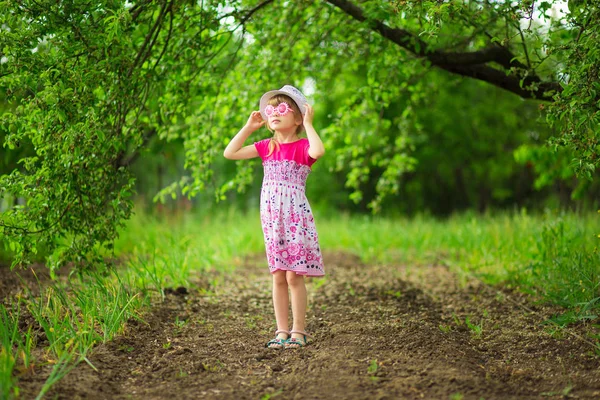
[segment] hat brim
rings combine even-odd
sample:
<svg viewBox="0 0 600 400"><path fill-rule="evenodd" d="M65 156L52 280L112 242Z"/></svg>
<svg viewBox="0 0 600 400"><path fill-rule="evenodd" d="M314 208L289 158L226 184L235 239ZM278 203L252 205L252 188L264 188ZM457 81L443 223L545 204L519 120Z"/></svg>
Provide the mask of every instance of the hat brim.
<svg viewBox="0 0 600 400"><path fill-rule="evenodd" d="M303 99L290 93L286 91L278 90L273 90L268 92L267 92L261 97L260 102L260 112L263 120L267 121L268 118L265 113L265 109L268 104L268 101L273 97L280 94L285 95L293 99L303 115L306 113L306 108L303 106L307 103Z"/></svg>

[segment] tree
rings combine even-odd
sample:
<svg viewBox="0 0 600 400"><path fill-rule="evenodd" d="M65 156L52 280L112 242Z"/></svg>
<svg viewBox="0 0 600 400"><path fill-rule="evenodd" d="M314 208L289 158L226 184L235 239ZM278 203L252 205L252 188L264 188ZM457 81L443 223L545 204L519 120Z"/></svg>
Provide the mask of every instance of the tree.
<svg viewBox="0 0 600 400"><path fill-rule="evenodd" d="M8 134L4 144L10 150L26 145L34 146L35 155L20 159L22 167L2 176L0 182L1 196L12 196L26 199L26 204L17 206L1 214L0 227L17 256L14 263L25 261L41 247L50 250L49 264L53 268L66 259L84 265L102 260L98 247L114 240L119 226L131 215L133 181L127 169L151 137L159 136L168 142L174 135L171 129L189 113L186 104L196 96L196 83L212 73L211 61L229 41L234 33L221 22L233 14L218 11L219 2L208 2L201 6L182 1L141 2L136 4L108 0L91 5L76 1L59 2L45 1L2 1L0 46L3 50L0 76L13 108L2 116L2 124Z"/></svg>
<svg viewBox="0 0 600 400"><path fill-rule="evenodd" d="M576 154L574 162L577 172L590 178L598 165L600 88L598 64L600 60L600 29L596 23L600 18L600 5L592 0L569 0L567 10L563 2L526 0L521 2L503 1L416 1L398 0L391 2L364 1L365 10L349 0L327 0L354 19L366 23L370 29L433 65L453 73L485 81L526 98L534 98L552 102L548 114L548 121L560 134L553 140L554 144L570 147ZM421 39L422 34L433 40L427 41Z"/></svg>
<svg viewBox="0 0 600 400"><path fill-rule="evenodd" d="M6 90L11 109L1 117L7 151L28 145L36 152L20 159L20 168L0 177L0 196L24 197L26 205L18 205L0 215L0 230L16 254L14 265L24 262L41 248L48 250L51 269L69 260L80 266L102 261L121 225L132 213L133 180L128 169L151 139L184 142L189 175L166 187L158 196L181 194L193 196L213 184L220 199L231 189L249 185L254 163L241 165L235 178L227 181L212 168L234 128L244 122L248 105L256 103L256 94L290 82L299 86L313 82L317 96L336 93L340 101L331 106L323 130L330 144L336 144L335 161L344 167L354 200L361 201L363 187L373 178L379 195L369 203L377 210L387 194L397 193L402 175L413 170L416 160L412 152L423 121L415 109L453 80L422 80L435 67L462 76L485 81L521 96L546 101L548 120L559 132L553 143L574 149L579 170L590 177L597 164L598 88L598 6L589 1L569 2L569 13L549 19L558 2L464 1L349 1L335 0L308 2L163 0L132 2L105 0L91 6L74 0L61 2L0 0L3 12L0 18L0 85ZM364 76L360 87L337 87L341 74Z"/></svg>

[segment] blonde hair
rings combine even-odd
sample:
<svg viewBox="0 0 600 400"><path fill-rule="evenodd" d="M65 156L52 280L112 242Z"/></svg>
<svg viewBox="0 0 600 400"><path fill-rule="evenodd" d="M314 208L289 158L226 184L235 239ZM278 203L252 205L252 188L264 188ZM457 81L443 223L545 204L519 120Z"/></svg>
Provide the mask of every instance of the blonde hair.
<svg viewBox="0 0 600 400"><path fill-rule="evenodd" d="M290 97L282 94L278 94L269 99L266 105L276 106L283 102L289 104L293 111L296 122L299 118L302 122L302 114L300 109L294 100ZM272 155L275 150L279 150L280 146L278 142L275 137L272 137L269 143L268 147L269 153L268 151L267 157ZM300 134L304 128L302 123L296 127L296 134ZM274 133L274 130L271 129L267 121L265 125L270 132Z"/></svg>

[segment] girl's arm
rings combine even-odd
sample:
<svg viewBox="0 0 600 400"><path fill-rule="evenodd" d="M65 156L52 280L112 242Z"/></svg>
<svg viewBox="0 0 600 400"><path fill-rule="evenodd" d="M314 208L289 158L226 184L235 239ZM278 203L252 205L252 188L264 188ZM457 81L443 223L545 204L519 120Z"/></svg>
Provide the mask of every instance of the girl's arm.
<svg viewBox="0 0 600 400"><path fill-rule="evenodd" d="M314 109L309 104L305 104L306 112L304 118L304 127L306 131L309 144L308 155L315 160L323 156L325 152L325 149L321 139L314 128L312 124L314 113Z"/></svg>
<svg viewBox="0 0 600 400"><path fill-rule="evenodd" d="M235 160L247 159L257 157L259 156L258 152L253 144L242 147L245 141L251 134L265 123L262 119L261 113L257 111L253 111L246 124L234 137L229 143L224 151L224 157L228 159Z"/></svg>

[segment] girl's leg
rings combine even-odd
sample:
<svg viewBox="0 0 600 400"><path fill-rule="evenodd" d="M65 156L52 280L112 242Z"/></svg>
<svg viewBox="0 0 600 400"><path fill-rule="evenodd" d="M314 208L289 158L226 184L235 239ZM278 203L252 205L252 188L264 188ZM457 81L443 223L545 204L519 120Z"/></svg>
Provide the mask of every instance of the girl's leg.
<svg viewBox="0 0 600 400"><path fill-rule="evenodd" d="M288 331L288 319L289 303L288 284L286 278L286 271L278 270L273 275L273 300L275 315L277 323L277 330L281 330ZM287 335L281 333L277 336L282 339L287 339Z"/></svg>
<svg viewBox="0 0 600 400"><path fill-rule="evenodd" d="M287 271L286 277L291 293L293 324L292 330L301 331L305 331L307 302L307 294L304 276L296 274L294 271ZM304 335L293 333L292 338L302 339Z"/></svg>

